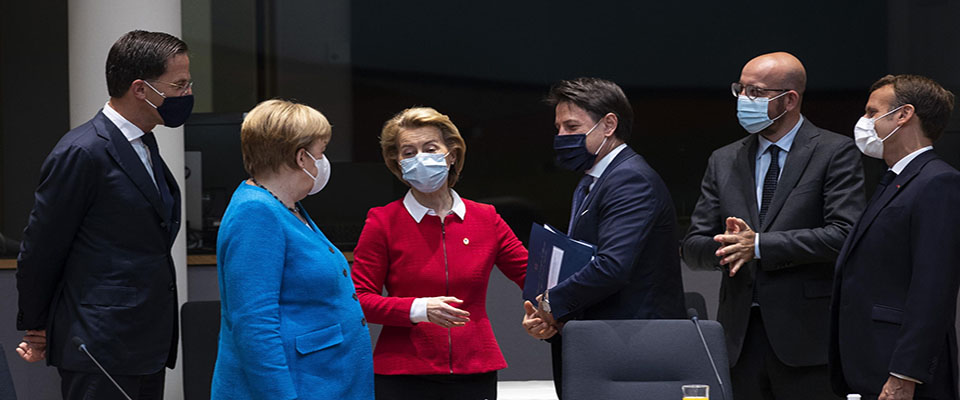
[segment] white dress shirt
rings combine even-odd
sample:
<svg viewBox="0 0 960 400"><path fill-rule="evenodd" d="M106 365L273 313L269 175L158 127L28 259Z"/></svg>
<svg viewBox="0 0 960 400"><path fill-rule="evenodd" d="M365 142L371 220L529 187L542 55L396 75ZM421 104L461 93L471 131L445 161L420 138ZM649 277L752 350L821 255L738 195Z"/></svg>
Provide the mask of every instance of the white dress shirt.
<svg viewBox="0 0 960 400"><path fill-rule="evenodd" d="M142 140L144 133L141 129L126 119L110 106L109 101L104 106L102 112L121 132L131 145L139 157L150 177L156 186L157 185L152 166L152 161L150 155L149 150Z"/></svg>
<svg viewBox="0 0 960 400"><path fill-rule="evenodd" d="M933 146L926 146L911 153L896 162L889 170L894 172L895 174L899 175L916 157L925 152L933 149ZM898 378L922 384L923 382L913 378L893 372L889 374Z"/></svg>

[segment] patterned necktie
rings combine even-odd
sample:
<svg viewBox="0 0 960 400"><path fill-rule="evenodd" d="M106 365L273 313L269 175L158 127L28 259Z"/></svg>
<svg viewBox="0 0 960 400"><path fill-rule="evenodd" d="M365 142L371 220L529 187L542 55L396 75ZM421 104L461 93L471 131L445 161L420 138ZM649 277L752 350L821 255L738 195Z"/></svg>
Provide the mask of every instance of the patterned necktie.
<svg viewBox="0 0 960 400"><path fill-rule="evenodd" d="M772 202L776 189L780 172L779 159L780 148L775 145L771 145L768 149L770 156L770 163L763 181L761 203L759 213L759 222L761 227L765 217L771 202ZM758 285L755 280L753 287L752 294L752 302L755 306L759 304ZM762 261L758 260L758 270L759 265ZM761 228L758 225L757 230Z"/></svg>
<svg viewBox="0 0 960 400"><path fill-rule="evenodd" d="M593 182L594 178L590 175L585 175L578 184L574 192L570 219L568 229L568 235L572 234L572 228L576 217L577 217L581 207L589 191L589 187Z"/></svg>
<svg viewBox="0 0 960 400"><path fill-rule="evenodd" d="M779 157L780 148L776 145L772 145L768 148L770 155L770 163L764 178L762 189L761 204L759 212L759 222L762 225L771 202L772 202L777 185L780 172Z"/></svg>
<svg viewBox="0 0 960 400"><path fill-rule="evenodd" d="M157 142L152 132L147 132L142 139L150 152L150 157L153 173L166 215L162 216L168 221L172 218L174 199L167 183L166 176L162 167L162 161L160 157Z"/></svg>

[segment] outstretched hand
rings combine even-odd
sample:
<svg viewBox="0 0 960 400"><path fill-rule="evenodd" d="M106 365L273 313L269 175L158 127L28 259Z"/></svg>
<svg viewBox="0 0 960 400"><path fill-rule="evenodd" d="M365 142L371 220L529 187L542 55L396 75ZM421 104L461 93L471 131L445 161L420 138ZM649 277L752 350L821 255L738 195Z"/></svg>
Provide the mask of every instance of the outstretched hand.
<svg viewBox="0 0 960 400"><path fill-rule="evenodd" d="M426 298L428 321L437 325L447 328L465 325L469 320L470 312L455 307L450 304L460 304L464 302L456 297L441 296L439 297Z"/></svg>

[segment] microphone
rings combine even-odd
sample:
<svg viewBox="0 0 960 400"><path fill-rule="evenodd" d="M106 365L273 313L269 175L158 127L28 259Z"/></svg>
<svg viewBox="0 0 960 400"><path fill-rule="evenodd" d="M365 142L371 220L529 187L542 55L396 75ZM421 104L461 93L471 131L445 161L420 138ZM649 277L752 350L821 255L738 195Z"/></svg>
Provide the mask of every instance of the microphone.
<svg viewBox="0 0 960 400"><path fill-rule="evenodd" d="M96 365L110 380L116 387L124 396L128 400L132 400L131 398L114 379L101 365L92 355L87 349L82 339L76 336L72 337L72 342L78 349L78 350L86 354Z"/></svg>
<svg viewBox="0 0 960 400"><path fill-rule="evenodd" d="M721 399L726 400L724 386L716 365L705 339L699 324L698 313L693 307L687 310L688 318L692 320L697 330L704 348L706 352L720 387Z"/></svg>

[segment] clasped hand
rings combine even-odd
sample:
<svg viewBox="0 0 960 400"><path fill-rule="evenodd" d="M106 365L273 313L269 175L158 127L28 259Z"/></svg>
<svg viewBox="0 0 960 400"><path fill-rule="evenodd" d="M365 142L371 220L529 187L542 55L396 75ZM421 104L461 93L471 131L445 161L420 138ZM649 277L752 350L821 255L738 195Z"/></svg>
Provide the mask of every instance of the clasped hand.
<svg viewBox="0 0 960 400"><path fill-rule="evenodd" d="M720 262L720 266L729 265L729 276L733 278L743 265L754 259L754 250L756 233L742 219L734 217L728 217L726 220L726 230L723 234L715 235L713 240L721 244L715 254L716 256L721 258Z"/></svg>
<svg viewBox="0 0 960 400"><path fill-rule="evenodd" d="M530 301L524 301L525 314L522 321L522 325L529 335L537 339L547 339L553 336L562 328L562 324L555 320L551 314L535 307ZM542 294L536 298L539 303L542 299Z"/></svg>

